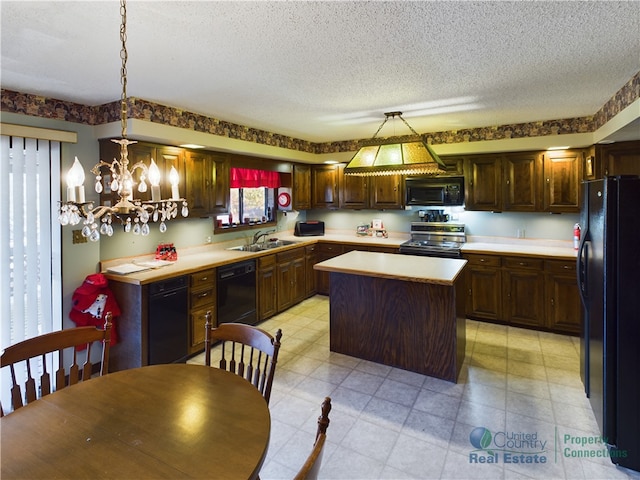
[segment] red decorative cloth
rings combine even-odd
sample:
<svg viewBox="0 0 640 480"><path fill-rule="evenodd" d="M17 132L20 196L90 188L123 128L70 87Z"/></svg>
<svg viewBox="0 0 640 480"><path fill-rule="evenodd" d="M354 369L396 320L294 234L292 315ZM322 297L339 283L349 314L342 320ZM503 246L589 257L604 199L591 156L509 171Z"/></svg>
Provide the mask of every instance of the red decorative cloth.
<svg viewBox="0 0 640 480"><path fill-rule="evenodd" d="M281 186L280 177L279 172L253 169L235 168L231 168L230 173L230 188L255 188L259 187L272 188L277 188Z"/></svg>
<svg viewBox="0 0 640 480"><path fill-rule="evenodd" d="M88 275L82 285L75 290L72 297L72 309L68 317L79 326L95 326L100 328L104 328L105 318L107 312L112 312L112 324L110 345L112 346L116 344L118 340L116 330L115 318L122 313L113 294L108 287L108 280L102 273Z"/></svg>

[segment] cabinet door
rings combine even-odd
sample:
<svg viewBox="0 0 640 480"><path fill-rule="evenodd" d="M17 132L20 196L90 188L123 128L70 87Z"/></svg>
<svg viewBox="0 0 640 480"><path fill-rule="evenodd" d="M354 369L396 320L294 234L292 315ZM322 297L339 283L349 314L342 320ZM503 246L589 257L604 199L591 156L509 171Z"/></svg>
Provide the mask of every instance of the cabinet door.
<svg viewBox="0 0 640 480"><path fill-rule="evenodd" d="M293 164L293 194L292 207L296 210L306 210L311 209L311 166L306 165Z"/></svg>
<svg viewBox="0 0 640 480"><path fill-rule="evenodd" d="M228 155L222 154L212 153L213 169L214 175L213 182L211 186L210 207L210 213L214 214L225 213L229 212L230 198L230 159Z"/></svg>
<svg viewBox="0 0 640 480"><path fill-rule="evenodd" d="M215 314L215 307L210 309L203 309L191 312L190 315L190 328L191 332L190 337L190 342L189 353L191 354L203 350L205 339L205 333L206 313L210 310L214 316ZM215 318L212 320L215 326Z"/></svg>
<svg viewBox="0 0 640 480"><path fill-rule="evenodd" d="M576 262L571 260L546 260L545 265L545 294L547 326L550 330L563 333L580 334L582 325L582 308L576 278Z"/></svg>
<svg viewBox="0 0 640 480"><path fill-rule="evenodd" d="M182 198L186 198L186 174L185 151L181 148L165 146L158 146L156 149L157 154L156 162L162 174L162 181L160 187L162 199L171 199L171 186L169 182L169 176L172 167L174 167L178 173L180 181L179 184L179 193Z"/></svg>
<svg viewBox="0 0 640 480"><path fill-rule="evenodd" d="M582 177L582 159L583 155L582 151L566 150L567 151L548 152L544 154L544 211L555 213L564 212L571 212L578 213L580 209L580 180Z"/></svg>
<svg viewBox="0 0 640 480"><path fill-rule="evenodd" d="M312 179L311 183L312 191L312 208L339 208L339 176L341 172L340 168L335 165L320 165L312 167Z"/></svg>
<svg viewBox="0 0 640 480"><path fill-rule="evenodd" d="M364 209L369 208L369 192L368 183L372 177L349 175L343 175L342 180L342 186L340 196L340 207L347 209Z"/></svg>
<svg viewBox="0 0 640 480"><path fill-rule="evenodd" d="M378 176L370 177L369 183L370 201L370 207L376 209L401 209L404 203L403 200L402 175L386 175L384 176Z"/></svg>
<svg viewBox="0 0 640 480"><path fill-rule="evenodd" d="M631 175L640 175L640 141L631 141L627 142L620 142L608 145L596 145L596 164L602 165L604 176Z"/></svg>
<svg viewBox="0 0 640 480"><path fill-rule="evenodd" d="M291 297L292 304L296 304L304 300L306 292L305 285L306 279L305 268L306 262L304 257L291 261L292 276L293 282L292 289L292 299Z"/></svg>
<svg viewBox="0 0 640 480"><path fill-rule="evenodd" d="M306 262L305 269L305 297L310 297L316 294L316 273L312 267L317 263L317 258L316 245L310 245L305 248L305 258Z"/></svg>
<svg viewBox="0 0 640 480"><path fill-rule="evenodd" d="M280 312L288 308L293 305L292 297L292 293L294 282L294 273L291 260L286 262L279 262L276 269L277 273L277 311Z"/></svg>
<svg viewBox="0 0 640 480"><path fill-rule="evenodd" d="M480 319L486 319L496 321L502 321L501 296L501 272L500 268L492 267L487 267L469 264L467 268L468 294L468 299L466 308L468 316Z"/></svg>
<svg viewBox="0 0 640 480"><path fill-rule="evenodd" d="M466 185L465 194L465 208L469 210L502 211L502 182L501 157L497 156L481 156L467 159L465 170L465 181Z"/></svg>
<svg viewBox="0 0 640 480"><path fill-rule="evenodd" d="M263 320L272 316L277 312L277 296L276 261L275 255L268 255L270 256L258 258L258 319Z"/></svg>
<svg viewBox="0 0 640 480"><path fill-rule="evenodd" d="M505 257L503 262L504 268L502 273L503 295L503 315L508 324L518 326L528 326L541 328L545 327L544 316L544 287L543 260L537 259L514 257Z"/></svg>
<svg viewBox="0 0 640 480"><path fill-rule="evenodd" d="M580 334L581 330L581 314L582 308L579 296L578 288L575 276L571 276L549 275L546 280L547 327L553 331L574 334Z"/></svg>
<svg viewBox="0 0 640 480"><path fill-rule="evenodd" d="M210 206L211 188L214 178L213 163L211 157L208 153L200 152L187 152L186 163L186 197L191 216L207 216L210 212Z"/></svg>
<svg viewBox="0 0 640 480"><path fill-rule="evenodd" d="M503 206L505 210L516 211L529 211L531 212L539 210L541 191L541 168L542 168L540 155L533 153L525 153L521 154L510 154L506 156L503 162L504 180Z"/></svg>

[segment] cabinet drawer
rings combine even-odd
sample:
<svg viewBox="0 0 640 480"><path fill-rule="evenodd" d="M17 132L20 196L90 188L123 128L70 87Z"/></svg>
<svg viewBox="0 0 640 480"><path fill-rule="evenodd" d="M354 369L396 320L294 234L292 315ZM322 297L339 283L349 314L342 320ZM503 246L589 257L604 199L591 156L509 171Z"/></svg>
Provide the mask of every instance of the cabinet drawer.
<svg viewBox="0 0 640 480"><path fill-rule="evenodd" d="M192 291L190 295L191 300L190 307L192 309L213 305L215 304L215 299L216 295L215 286L212 285L207 288L201 289L197 291Z"/></svg>
<svg viewBox="0 0 640 480"><path fill-rule="evenodd" d="M574 275L576 272L576 260L545 260L545 271L549 273L560 274Z"/></svg>
<svg viewBox="0 0 640 480"><path fill-rule="evenodd" d="M511 269L533 269L542 271L545 262L541 259L525 257L504 257L503 262L503 267Z"/></svg>
<svg viewBox="0 0 640 480"><path fill-rule="evenodd" d="M197 289L200 287L208 286L212 285L215 280L215 269L210 269L195 273L190 275L190 285L192 289Z"/></svg>
<svg viewBox="0 0 640 480"><path fill-rule="evenodd" d="M342 244L325 243L322 243L318 244L318 251L324 253L336 254L341 254L344 252L344 248Z"/></svg>
<svg viewBox="0 0 640 480"><path fill-rule="evenodd" d="M277 263L287 262L296 259L304 258L305 253L304 252L304 248L297 248L285 252L277 253L276 256Z"/></svg>
<svg viewBox="0 0 640 480"><path fill-rule="evenodd" d="M276 256L277 255L274 254L265 256L258 258L258 269L263 269L271 267L276 264Z"/></svg>
<svg viewBox="0 0 640 480"><path fill-rule="evenodd" d="M482 266L501 267L501 256L491 255L469 254L471 255L465 255L464 257L471 265Z"/></svg>

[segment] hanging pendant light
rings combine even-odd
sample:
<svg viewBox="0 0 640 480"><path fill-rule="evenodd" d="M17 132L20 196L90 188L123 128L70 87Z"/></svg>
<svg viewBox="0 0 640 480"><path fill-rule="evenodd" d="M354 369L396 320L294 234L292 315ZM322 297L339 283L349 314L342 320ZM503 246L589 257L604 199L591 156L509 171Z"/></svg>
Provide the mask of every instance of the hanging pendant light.
<svg viewBox="0 0 640 480"><path fill-rule="evenodd" d="M173 166L170 174L171 198L164 200L160 199L159 170L152 158L150 167L140 161L129 168L128 145L138 143L127 139L127 75L126 64L129 56L126 47L126 0L120 0L121 23L120 29L121 51L121 120L122 138L111 140L120 145L120 158L109 163L101 160L91 171L96 177L95 190L99 194L105 190L103 183L106 179L105 174L110 176L109 188L116 193L119 199L115 205L107 204L94 207L93 202L85 202L84 193L84 171L77 157L67 177L67 200L59 205L59 222L63 225L76 225L83 221L82 235L93 241L98 241L101 235L113 236L112 220L116 218L124 227L124 231L147 236L150 232L148 220L156 221L161 217L160 232L166 231L165 221L177 217L178 207L182 204L181 213L183 217L188 216L187 201L179 196L179 178L178 173ZM143 193L147 191L147 178L151 185L152 201L144 201L133 198L136 170L139 174L138 192Z"/></svg>
<svg viewBox="0 0 640 480"><path fill-rule="evenodd" d="M371 139L361 142L361 147L344 169L344 175L369 176L394 175L433 175L446 171L445 164L433 150L424 140L406 121L402 116L402 112L397 111L385 113L385 119ZM388 120L396 117L400 118L413 134L412 136L401 137L377 138L376 137Z"/></svg>

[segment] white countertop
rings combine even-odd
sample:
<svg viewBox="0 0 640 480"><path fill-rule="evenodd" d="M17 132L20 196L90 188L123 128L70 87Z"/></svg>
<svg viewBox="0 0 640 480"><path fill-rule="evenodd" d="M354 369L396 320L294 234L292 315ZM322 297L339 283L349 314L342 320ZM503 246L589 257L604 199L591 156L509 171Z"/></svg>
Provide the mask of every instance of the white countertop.
<svg viewBox="0 0 640 480"><path fill-rule="evenodd" d="M569 259L575 259L577 256L577 251L573 249L573 242L569 241L538 239L522 239L499 237L477 237L469 236L466 242L461 249L463 253L496 254L505 254L540 257L559 257Z"/></svg>
<svg viewBox="0 0 640 480"><path fill-rule="evenodd" d="M445 285L452 285L466 263L466 260L407 255L390 254L373 252L353 251L316 264L313 269L324 271L343 273L414 282L431 283Z"/></svg>
<svg viewBox="0 0 640 480"><path fill-rule="evenodd" d="M241 239L196 247L179 249L177 262L162 267L124 275L106 274L110 280L141 285L203 270L280 252L321 242L397 248L404 242L410 239L410 234L389 232L389 238L378 237L359 236L352 232L341 230L328 230L324 236L298 237L288 233L273 234L276 238L295 241L293 245L256 253L228 250L227 248L243 244ZM492 254L496 255L505 254L541 257L576 258L576 253L573 249L572 242L534 239L516 239L501 237L477 237L469 236L466 243L462 248L463 253ZM397 255L387 261L387 270L397 272L402 268L407 268L403 276L419 281L420 273L414 266L419 259L427 261L448 260L425 257ZM153 259L153 254L132 258L116 259L102 262L103 272L110 266ZM442 276L435 275L446 283L450 277L442 270ZM385 276L383 271L379 276Z"/></svg>

